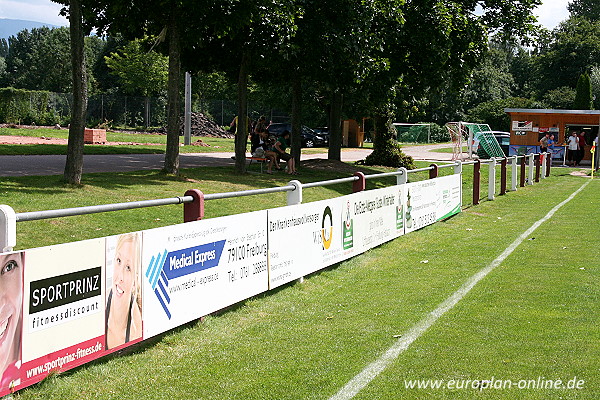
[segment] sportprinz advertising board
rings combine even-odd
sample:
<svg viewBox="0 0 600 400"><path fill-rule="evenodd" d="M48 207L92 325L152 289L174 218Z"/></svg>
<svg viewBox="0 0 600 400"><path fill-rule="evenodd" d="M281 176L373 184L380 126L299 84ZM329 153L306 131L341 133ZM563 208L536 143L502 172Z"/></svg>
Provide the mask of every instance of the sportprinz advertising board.
<svg viewBox="0 0 600 400"><path fill-rule="evenodd" d="M22 359L22 381L26 386L39 381L53 371L63 371L90 361L104 354L104 287L105 239L101 238L27 250L25 254L24 277Z"/></svg>
<svg viewBox="0 0 600 400"><path fill-rule="evenodd" d="M156 335L268 290L266 211L255 212L199 221L145 231L143 233L144 248L143 253L144 309L143 307L144 339Z"/></svg>

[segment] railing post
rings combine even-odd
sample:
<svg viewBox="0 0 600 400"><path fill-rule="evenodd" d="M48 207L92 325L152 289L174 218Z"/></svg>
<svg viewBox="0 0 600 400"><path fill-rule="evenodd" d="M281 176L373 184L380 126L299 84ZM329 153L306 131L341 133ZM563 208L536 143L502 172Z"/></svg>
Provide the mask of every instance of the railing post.
<svg viewBox="0 0 600 400"><path fill-rule="evenodd" d="M293 180L288 183L296 188L295 189L287 192L287 205L294 205L301 204L302 202L302 183L297 180Z"/></svg>
<svg viewBox="0 0 600 400"><path fill-rule="evenodd" d="M204 218L204 196L203 192L197 189L190 189L185 192L185 196L191 196L195 199L190 203L184 203L184 222L191 222L200 220Z"/></svg>
<svg viewBox="0 0 600 400"><path fill-rule="evenodd" d="M552 161L552 153L547 153L546 161L545 176L548 177L550 176Z"/></svg>
<svg viewBox="0 0 600 400"><path fill-rule="evenodd" d="M546 177L546 161L548 157L549 153L545 152L541 154L540 159L540 179L545 179Z"/></svg>
<svg viewBox="0 0 600 400"><path fill-rule="evenodd" d="M438 177L439 171L438 165L434 163L435 164L431 164L430 167L433 168L429 170L429 179L433 179Z"/></svg>
<svg viewBox="0 0 600 400"><path fill-rule="evenodd" d="M7 252L12 251L16 244L16 214L13 208L7 205L0 205L0 252Z"/></svg>
<svg viewBox="0 0 600 400"><path fill-rule="evenodd" d="M495 158L491 158L489 165L489 173L488 182L489 180L488 189L488 200L494 200L495 196L495 191L496 175L495 170L496 172L496 160Z"/></svg>
<svg viewBox="0 0 600 400"><path fill-rule="evenodd" d="M401 167L397 169L400 173L400 174L396 176L397 181L396 184L399 185L405 184L408 183L408 171L405 167Z"/></svg>
<svg viewBox="0 0 600 400"><path fill-rule="evenodd" d="M521 159L520 178L520 185L521 187L525 187L526 177L526 157L524 154Z"/></svg>
<svg viewBox="0 0 600 400"><path fill-rule="evenodd" d="M518 156L515 155L511 157L511 190L516 192L517 188L517 178L518 174L517 165Z"/></svg>
<svg viewBox="0 0 600 400"><path fill-rule="evenodd" d="M365 174L359 171L358 171L354 173L354 176L358 176L359 178L360 179L354 181L353 184L353 193L364 191L366 188L366 181Z"/></svg>
<svg viewBox="0 0 600 400"><path fill-rule="evenodd" d="M529 186L534 184L534 155L533 153L528 156L529 158L528 178L527 182Z"/></svg>
<svg viewBox="0 0 600 400"><path fill-rule="evenodd" d="M473 202L474 206L479 204L480 189L480 173L481 163L479 159L478 159L474 162L473 179Z"/></svg>
<svg viewBox="0 0 600 400"><path fill-rule="evenodd" d="M540 179L540 175L541 159L542 155L540 154L536 154L534 155L535 171L535 176L534 181L537 183L539 183Z"/></svg>
<svg viewBox="0 0 600 400"><path fill-rule="evenodd" d="M500 195L504 195L506 194L507 184L507 159L505 156L501 161L501 182Z"/></svg>
<svg viewBox="0 0 600 400"><path fill-rule="evenodd" d="M456 159L454 169L454 174L462 174L463 170L463 166L461 161Z"/></svg>

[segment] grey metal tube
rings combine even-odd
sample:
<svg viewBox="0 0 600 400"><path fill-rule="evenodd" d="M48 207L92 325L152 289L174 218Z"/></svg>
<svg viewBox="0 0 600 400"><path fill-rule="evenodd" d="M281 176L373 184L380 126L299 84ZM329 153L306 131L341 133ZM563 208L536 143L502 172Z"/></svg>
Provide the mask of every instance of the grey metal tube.
<svg viewBox="0 0 600 400"><path fill-rule="evenodd" d="M346 178L342 178L331 180L302 184L303 189L304 188L310 188L314 187L325 186L339 183L352 182L359 179L358 175Z"/></svg>
<svg viewBox="0 0 600 400"><path fill-rule="evenodd" d="M295 190L295 186L289 185L288 186L276 187L272 188L258 189L243 191L209 194L205 194L204 197L205 200L212 200L230 198L248 196L253 195L266 194L280 192L286 192Z"/></svg>
<svg viewBox="0 0 600 400"><path fill-rule="evenodd" d="M140 201L132 202L80 207L63 209L17 213L16 218L17 222L38 220L61 217L99 213L103 212L116 211L156 206L186 203L193 202L194 198L191 196L184 196L172 198Z"/></svg>

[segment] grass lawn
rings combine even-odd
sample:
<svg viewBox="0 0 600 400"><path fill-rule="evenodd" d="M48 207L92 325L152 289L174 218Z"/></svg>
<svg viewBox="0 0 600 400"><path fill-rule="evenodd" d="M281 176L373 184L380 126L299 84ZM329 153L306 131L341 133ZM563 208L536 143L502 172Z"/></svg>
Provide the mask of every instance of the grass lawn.
<svg viewBox="0 0 600 400"><path fill-rule="evenodd" d="M470 165L464 168L465 211L455 217L394 240L353 259L309 276L302 284L292 284L246 301L198 323L191 323L119 355L110 356L61 375L56 375L13 396L18 399L150 399L165 398L206 399L327 399L395 343L397 339L461 286L467 279L497 258L517 237L587 181L583 178L570 176L567 169L554 169L551 178L476 206L470 205ZM597 245L600 224L590 223L600 186L597 179L533 233L503 262L355 397L359 399L600 399L600 329L598 325L600 293L600 249ZM61 185L58 177L3 178L0 185L3 201L19 212L94 204L178 196L193 186L210 193L286 184L285 175L236 175L224 167L183 170L184 177L177 178L152 172L85 175L81 189ZM22 223L17 226L20 249L178 223L182 217L181 205ZM566 382L574 377L585 380L583 389L405 389L405 380L433 379L514 380L561 379ZM285 194L207 201L207 218L285 205ZM349 183L305 190L305 202L351 192ZM301 182L331 179L331 172L303 170ZM370 188L394 181L391 177L379 181L367 180ZM410 175L411 180L425 179L427 172ZM482 168L482 179L487 179L487 168Z"/></svg>
<svg viewBox="0 0 600 400"><path fill-rule="evenodd" d="M96 155L109 154L164 154L166 144L166 135L154 134L145 134L107 131L107 142L124 142L133 144L110 145L97 145L85 144L84 149L84 154ZM19 145L15 144L0 144L0 155L59 155L66 154L67 146L54 144ZM210 146L202 146L194 145L184 146L184 136L180 137L180 153L198 153L221 152L234 153L234 140L225 138L197 137L190 138L192 143L200 140ZM56 138L63 139L68 139L68 130L64 129L58 130L47 128L0 128L0 135ZM326 153L328 148L319 147L315 148L303 148L302 153L309 154Z"/></svg>

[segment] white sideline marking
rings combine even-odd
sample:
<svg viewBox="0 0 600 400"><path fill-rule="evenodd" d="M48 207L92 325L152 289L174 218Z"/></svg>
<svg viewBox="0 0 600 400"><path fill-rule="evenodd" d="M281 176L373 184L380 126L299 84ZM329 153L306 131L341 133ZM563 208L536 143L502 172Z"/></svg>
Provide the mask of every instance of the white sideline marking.
<svg viewBox="0 0 600 400"><path fill-rule="evenodd" d="M565 200L554 207L542 218L536 222L522 234L489 265L481 270L471 277L455 292L444 301L434 310L412 327L391 347L378 359L369 365L351 380L336 394L328 400L347 400L352 398L375 378L393 361L417 339L424 333L446 312L450 310L481 280L508 257L521 243L543 223L552 217L559 209L570 201L592 181L590 179Z"/></svg>

